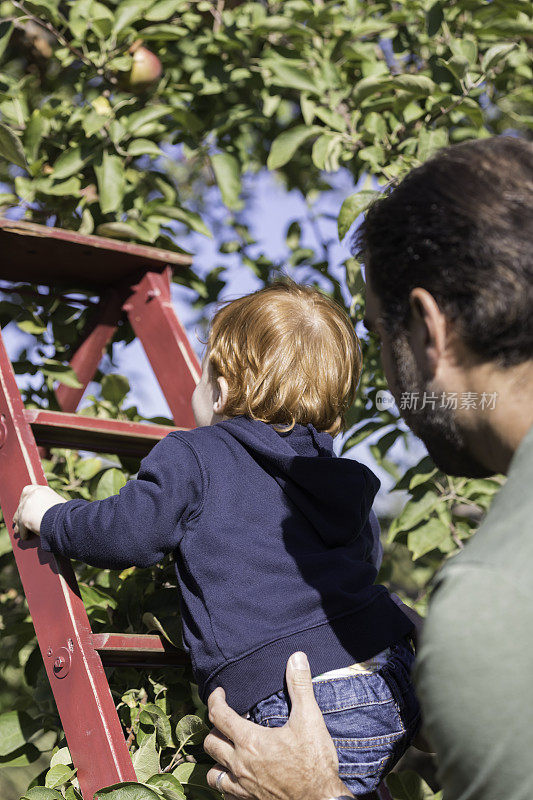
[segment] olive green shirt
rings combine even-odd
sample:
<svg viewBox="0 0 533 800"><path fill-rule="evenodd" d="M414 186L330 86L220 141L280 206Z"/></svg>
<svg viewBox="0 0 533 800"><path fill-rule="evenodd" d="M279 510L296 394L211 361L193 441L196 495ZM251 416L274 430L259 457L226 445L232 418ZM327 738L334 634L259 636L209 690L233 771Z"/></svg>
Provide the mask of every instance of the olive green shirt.
<svg viewBox="0 0 533 800"><path fill-rule="evenodd" d="M533 427L523 440L512 461L507 481L496 497L486 518L463 552L451 560L441 572L431 601L416 668L415 681L422 706L426 733L437 755L440 781L444 791L444 800L533 800Z"/></svg>

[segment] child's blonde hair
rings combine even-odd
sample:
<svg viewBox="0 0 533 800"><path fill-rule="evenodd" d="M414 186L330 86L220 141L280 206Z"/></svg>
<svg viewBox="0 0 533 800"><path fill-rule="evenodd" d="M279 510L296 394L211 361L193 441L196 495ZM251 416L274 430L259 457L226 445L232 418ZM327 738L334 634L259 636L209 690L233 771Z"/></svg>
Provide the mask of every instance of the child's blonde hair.
<svg viewBox="0 0 533 800"><path fill-rule="evenodd" d="M241 415L291 429L297 423L305 425L311 422L318 431L326 431L334 435L341 430L346 412L352 404L362 367L360 343L348 316L341 307L315 288L296 284L293 280L284 279L254 293L230 302L219 310L214 317L207 344L207 357L216 377L223 376L228 384L228 398L224 413L230 417Z"/></svg>

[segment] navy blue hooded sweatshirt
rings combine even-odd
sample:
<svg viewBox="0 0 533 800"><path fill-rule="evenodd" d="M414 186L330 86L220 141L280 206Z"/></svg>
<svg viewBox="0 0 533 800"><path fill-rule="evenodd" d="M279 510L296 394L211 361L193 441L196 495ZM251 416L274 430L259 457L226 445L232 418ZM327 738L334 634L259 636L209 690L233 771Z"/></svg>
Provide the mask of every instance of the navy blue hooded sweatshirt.
<svg viewBox="0 0 533 800"><path fill-rule="evenodd" d="M203 701L216 686L224 687L228 702L240 714L283 687L286 660L296 650L307 652L313 676L369 658L412 631L412 625L382 586L373 585L377 572L374 539L368 517L379 482L371 471L356 461L334 456L332 437L302 424L281 435L271 426L242 416L207 427L168 434L142 462L137 479L128 482L117 495L94 503L76 499L53 507L45 513L41 527L42 548L100 567L119 569L134 565L147 568L168 553L174 554L180 590L184 643L189 652Z"/></svg>

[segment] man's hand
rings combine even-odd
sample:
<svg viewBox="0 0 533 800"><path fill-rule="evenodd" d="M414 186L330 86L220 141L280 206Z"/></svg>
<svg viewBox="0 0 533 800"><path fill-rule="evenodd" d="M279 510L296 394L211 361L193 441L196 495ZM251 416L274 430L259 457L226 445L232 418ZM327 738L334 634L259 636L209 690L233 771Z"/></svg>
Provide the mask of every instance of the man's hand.
<svg viewBox="0 0 533 800"><path fill-rule="evenodd" d="M47 510L53 506L67 501L48 486L32 485L27 485L22 491L18 507L13 517L13 529L16 534L17 532L22 540L27 539L33 534L40 534L40 528L43 516Z"/></svg>
<svg viewBox="0 0 533 800"><path fill-rule="evenodd" d="M321 712L315 700L307 657L302 653L294 653L288 661L286 676L292 707L288 722L282 728L266 728L243 719L226 704L223 689L216 689L208 699L209 717L215 728L205 739L204 749L219 763L209 771L207 778L210 786L224 793L226 799L237 798L244 800L323 800L338 796L353 797L338 777L338 759L335 747L327 729Z"/></svg>

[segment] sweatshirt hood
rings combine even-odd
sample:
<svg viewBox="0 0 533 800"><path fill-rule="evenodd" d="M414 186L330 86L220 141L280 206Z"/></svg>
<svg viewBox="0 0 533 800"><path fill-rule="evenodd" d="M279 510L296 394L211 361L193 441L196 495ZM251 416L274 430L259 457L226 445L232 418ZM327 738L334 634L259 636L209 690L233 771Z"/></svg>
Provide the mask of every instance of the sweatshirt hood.
<svg viewBox="0 0 533 800"><path fill-rule="evenodd" d="M369 512L381 483L370 469L355 460L337 457L333 451L333 438L329 434L317 432L312 425L296 425L287 433L280 433L271 425L241 416L216 424L232 435L275 480L290 500L306 518L327 547L335 547L347 545L360 535L368 524Z"/></svg>

